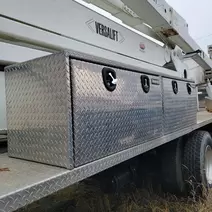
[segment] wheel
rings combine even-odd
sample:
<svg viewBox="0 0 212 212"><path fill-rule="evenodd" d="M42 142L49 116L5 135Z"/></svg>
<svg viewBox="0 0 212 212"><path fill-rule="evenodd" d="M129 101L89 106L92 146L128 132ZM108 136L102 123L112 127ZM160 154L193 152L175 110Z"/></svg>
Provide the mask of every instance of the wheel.
<svg viewBox="0 0 212 212"><path fill-rule="evenodd" d="M210 186L211 188L212 182L212 139L210 134L206 131L196 131L188 135L188 138L184 148L184 157L183 162L184 166L183 170L184 174L184 179L186 184L187 192L194 197L203 197L207 196L207 193Z"/></svg>
<svg viewBox="0 0 212 212"><path fill-rule="evenodd" d="M183 149L183 139L179 138L163 146L161 150L160 149L161 167L161 183L163 191L179 195L182 195L185 191L185 183L183 179L182 167Z"/></svg>

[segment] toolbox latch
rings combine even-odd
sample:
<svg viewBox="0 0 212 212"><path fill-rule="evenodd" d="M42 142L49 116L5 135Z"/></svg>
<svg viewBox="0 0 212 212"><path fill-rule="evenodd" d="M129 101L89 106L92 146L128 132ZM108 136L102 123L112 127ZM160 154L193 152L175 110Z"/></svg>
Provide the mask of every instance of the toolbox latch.
<svg viewBox="0 0 212 212"><path fill-rule="evenodd" d="M116 89L117 82L116 73L113 69L109 68L106 68L106 67L102 69L102 76L104 84L107 90L112 92L113 91Z"/></svg>
<svg viewBox="0 0 212 212"><path fill-rule="evenodd" d="M172 83L172 87L174 94L177 94L178 92L178 86L177 81L173 80Z"/></svg>
<svg viewBox="0 0 212 212"><path fill-rule="evenodd" d="M142 75L141 78L141 84L144 92L147 93L149 92L150 88L150 80L148 76L144 75Z"/></svg>

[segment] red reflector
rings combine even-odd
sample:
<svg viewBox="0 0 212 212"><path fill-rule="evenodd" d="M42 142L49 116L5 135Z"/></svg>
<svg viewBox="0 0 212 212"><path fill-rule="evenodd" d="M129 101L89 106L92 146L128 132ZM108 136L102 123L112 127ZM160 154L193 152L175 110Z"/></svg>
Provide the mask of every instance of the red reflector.
<svg viewBox="0 0 212 212"><path fill-rule="evenodd" d="M145 49L145 45L142 43L140 43L140 49L144 50Z"/></svg>

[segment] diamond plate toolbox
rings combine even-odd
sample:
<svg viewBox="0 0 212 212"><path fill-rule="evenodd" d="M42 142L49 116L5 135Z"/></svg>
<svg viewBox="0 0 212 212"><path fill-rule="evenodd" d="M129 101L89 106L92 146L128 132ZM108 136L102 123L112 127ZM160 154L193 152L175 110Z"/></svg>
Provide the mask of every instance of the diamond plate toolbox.
<svg viewBox="0 0 212 212"><path fill-rule="evenodd" d="M197 92L195 87L193 83L174 79L167 78L163 78L163 93L164 115L164 134L169 134L193 125L197 123L196 110L197 112Z"/></svg>
<svg viewBox="0 0 212 212"><path fill-rule="evenodd" d="M9 156L20 158L68 168L73 168L73 152L72 129L71 108L70 87L69 62L64 53L59 53L28 61L28 62L15 65L9 67L5 69L6 87L7 121L8 121L8 152Z"/></svg>
<svg viewBox="0 0 212 212"><path fill-rule="evenodd" d="M117 83L116 87L112 92L107 90L102 80L103 71L106 66L75 60L71 60L72 72L72 86L74 135L75 157L75 165L79 166L84 164L109 155L156 138L162 136L162 98L160 77L156 76L153 76L122 69L112 68L110 72L114 71L116 74ZM148 92L144 92L142 88L141 79L144 76L150 88Z"/></svg>
<svg viewBox="0 0 212 212"><path fill-rule="evenodd" d="M129 148L163 136L163 118L161 77L149 74L144 74L145 70L140 70L126 69L122 66L103 59L85 56L81 54L79 55L72 52L64 52L47 56L16 65L11 66L6 69L6 85L7 107L9 151L9 156L35 161L67 168L71 169Z"/></svg>

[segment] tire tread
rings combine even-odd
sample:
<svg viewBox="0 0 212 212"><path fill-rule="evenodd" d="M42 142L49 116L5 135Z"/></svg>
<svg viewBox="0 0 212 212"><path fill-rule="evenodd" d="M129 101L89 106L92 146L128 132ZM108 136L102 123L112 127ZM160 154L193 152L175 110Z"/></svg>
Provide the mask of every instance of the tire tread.
<svg viewBox="0 0 212 212"><path fill-rule="evenodd" d="M207 185L203 185L201 167L202 167L201 160L201 154L202 142L209 138L211 139L210 135L207 131L203 131L199 130L200 131L195 131L190 134L189 135L186 143L184 147L183 169L185 184L186 182L188 192L191 193L191 192L195 192L198 196L201 191L202 193L203 186Z"/></svg>

